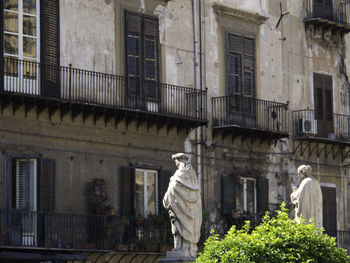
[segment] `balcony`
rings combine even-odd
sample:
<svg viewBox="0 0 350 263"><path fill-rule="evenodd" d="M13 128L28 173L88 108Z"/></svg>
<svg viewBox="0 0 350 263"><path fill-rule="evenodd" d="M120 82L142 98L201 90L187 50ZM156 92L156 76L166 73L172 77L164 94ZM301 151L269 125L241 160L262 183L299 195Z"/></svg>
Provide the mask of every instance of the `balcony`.
<svg viewBox="0 0 350 263"><path fill-rule="evenodd" d="M207 115L206 102L207 92L184 87L160 83L139 78L126 77L79 69L71 67L56 67L33 62L22 61L5 57L4 66L3 86L0 87L0 101L2 110L12 103L14 113L24 104L26 114L36 106L37 116L48 107L49 119L59 109L62 118L71 111L73 121L81 113L84 121L92 115L95 122L103 117L106 124L114 118L116 126L124 119L127 126L132 121L136 121L137 126L147 122L147 129L154 125L159 129L165 126L170 130L176 126L178 130L182 128L193 128L207 124ZM46 79L42 80L45 73Z"/></svg>
<svg viewBox="0 0 350 263"><path fill-rule="evenodd" d="M0 248L29 250L27 249L46 249L64 251L104 251L108 250L112 251L133 252L164 252L171 249L172 243L172 235L170 229L170 220L160 220L155 216L145 219L140 219L128 217L89 215L58 213L26 212L18 210L0 210Z"/></svg>
<svg viewBox="0 0 350 263"><path fill-rule="evenodd" d="M213 130L213 134L214 136L221 133L223 137L231 135L232 139L237 136L241 135L242 139L248 136L252 139L259 138L262 140L276 140L281 138L288 137L288 118L287 111L288 105L286 104L263 100L242 97L240 96L224 96L212 98Z"/></svg>
<svg viewBox="0 0 350 263"><path fill-rule="evenodd" d="M332 152L334 159L338 154L342 154L343 161L349 152L350 142L350 115L332 114L327 115L327 120L317 119L317 114L314 110L310 110L305 110L292 111L293 127L293 138L299 141L294 150L294 152L299 148L303 154L307 149L310 155L315 151L318 157L324 151L326 159ZM321 143L324 146L320 146Z"/></svg>
<svg viewBox="0 0 350 263"><path fill-rule="evenodd" d="M342 34L350 32L350 1L348 0L321 1L317 0L306 0L306 17L304 21L307 26L311 26L311 31L313 31L314 37L318 35L326 40L332 41L336 37L338 32Z"/></svg>

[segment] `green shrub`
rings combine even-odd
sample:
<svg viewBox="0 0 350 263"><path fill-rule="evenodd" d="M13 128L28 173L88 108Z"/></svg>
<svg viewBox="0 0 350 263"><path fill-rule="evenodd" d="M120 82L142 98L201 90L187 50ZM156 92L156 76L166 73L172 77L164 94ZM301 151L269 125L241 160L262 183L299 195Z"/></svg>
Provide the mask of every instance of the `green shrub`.
<svg viewBox="0 0 350 263"><path fill-rule="evenodd" d="M288 217L287 210L282 203L281 211L277 211L276 217L271 217L266 214L261 224L252 230L248 220L242 230L236 230L234 225L222 240L217 234L209 237L205 243L203 252L199 253L196 263L205 263L218 262L228 263L240 262L238 263L253 262L259 263L266 262L270 263L301 262L314 263L318 262L327 263L341 263L350 262L350 258L344 249L338 248L335 239L323 233L312 224L298 223Z"/></svg>

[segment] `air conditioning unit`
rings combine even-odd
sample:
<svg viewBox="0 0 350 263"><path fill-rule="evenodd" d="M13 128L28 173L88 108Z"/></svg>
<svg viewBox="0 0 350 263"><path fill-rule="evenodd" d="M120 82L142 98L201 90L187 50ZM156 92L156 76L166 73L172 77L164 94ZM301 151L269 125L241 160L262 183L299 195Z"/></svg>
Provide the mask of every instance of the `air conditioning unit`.
<svg viewBox="0 0 350 263"><path fill-rule="evenodd" d="M313 118L299 118L298 121L298 134L311 135L316 135L317 133L317 121Z"/></svg>

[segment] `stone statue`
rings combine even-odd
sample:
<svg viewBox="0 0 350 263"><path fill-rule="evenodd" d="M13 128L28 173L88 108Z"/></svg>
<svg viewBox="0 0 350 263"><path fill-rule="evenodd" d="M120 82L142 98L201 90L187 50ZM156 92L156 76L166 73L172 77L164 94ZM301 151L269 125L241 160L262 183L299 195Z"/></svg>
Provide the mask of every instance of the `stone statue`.
<svg viewBox="0 0 350 263"><path fill-rule="evenodd" d="M299 187L292 190L294 190L291 196L291 200L294 205L295 203L295 218L297 222L300 222L301 217L304 218L305 222L308 223L312 217L317 228L321 228L322 226L323 215L322 200L322 193L321 188L319 183L316 179L312 177L311 173L312 169L309 165L300 165L297 171L299 176L301 180Z"/></svg>
<svg viewBox="0 0 350 263"><path fill-rule="evenodd" d="M200 234L202 219L202 212L200 188L197 179L196 174L189 161L189 156L183 153L179 153L172 156L178 169L170 179L169 185L164 197L163 202L164 207L168 210L171 223L172 233L174 237L174 250L167 252L167 257L190 257L195 258L197 254L197 244L200 238Z"/></svg>

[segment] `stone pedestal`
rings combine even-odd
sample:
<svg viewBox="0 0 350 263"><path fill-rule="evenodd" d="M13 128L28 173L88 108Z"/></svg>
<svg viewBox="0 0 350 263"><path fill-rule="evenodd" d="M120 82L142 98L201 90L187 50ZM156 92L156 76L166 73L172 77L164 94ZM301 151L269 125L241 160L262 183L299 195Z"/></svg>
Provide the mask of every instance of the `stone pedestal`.
<svg viewBox="0 0 350 263"><path fill-rule="evenodd" d="M195 261L195 258L191 257L189 254L188 250L173 250L171 251L167 251L166 253L166 257L164 258L160 258L159 257L158 262L167 263L191 263Z"/></svg>

